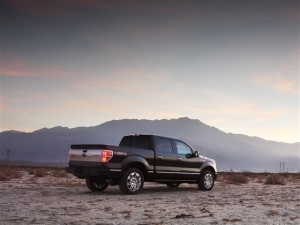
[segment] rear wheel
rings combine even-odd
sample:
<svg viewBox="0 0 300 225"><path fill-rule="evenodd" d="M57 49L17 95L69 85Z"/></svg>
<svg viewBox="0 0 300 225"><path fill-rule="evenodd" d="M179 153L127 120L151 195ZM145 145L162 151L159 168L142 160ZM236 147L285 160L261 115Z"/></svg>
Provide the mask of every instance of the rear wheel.
<svg viewBox="0 0 300 225"><path fill-rule="evenodd" d="M202 174L200 180L198 182L198 188L201 190L208 191L212 189L214 185L214 177L213 173L209 170L204 170Z"/></svg>
<svg viewBox="0 0 300 225"><path fill-rule="evenodd" d="M108 187L109 183L108 181L96 178L86 178L86 184L88 188L92 191L103 191Z"/></svg>
<svg viewBox="0 0 300 225"><path fill-rule="evenodd" d="M119 181L119 187L123 194L131 194L129 195L137 194L140 192L143 187L144 181L144 177L141 171L135 168L130 168L126 170L125 171Z"/></svg>
<svg viewBox="0 0 300 225"><path fill-rule="evenodd" d="M181 183L173 182L171 183L166 183L167 186L173 188L175 188L179 186L180 184Z"/></svg>

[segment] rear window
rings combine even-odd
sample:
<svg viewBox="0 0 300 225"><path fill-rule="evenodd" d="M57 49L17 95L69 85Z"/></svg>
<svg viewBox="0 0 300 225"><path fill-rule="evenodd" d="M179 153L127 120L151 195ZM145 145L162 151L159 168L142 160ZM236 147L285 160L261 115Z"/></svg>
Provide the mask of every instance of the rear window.
<svg viewBox="0 0 300 225"><path fill-rule="evenodd" d="M119 146L128 147L139 148L146 149L150 149L150 141L149 136L125 136L121 141L119 145Z"/></svg>
<svg viewBox="0 0 300 225"><path fill-rule="evenodd" d="M120 146L126 147L130 147L132 137L130 136L127 136L123 137L119 145Z"/></svg>

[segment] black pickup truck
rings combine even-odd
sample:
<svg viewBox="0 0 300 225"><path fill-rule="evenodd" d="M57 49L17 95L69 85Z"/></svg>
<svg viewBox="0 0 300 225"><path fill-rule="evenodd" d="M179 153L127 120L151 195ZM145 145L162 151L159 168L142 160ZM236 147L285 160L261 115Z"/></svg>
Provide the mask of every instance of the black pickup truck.
<svg viewBox="0 0 300 225"><path fill-rule="evenodd" d="M85 145L72 145L69 154L69 165L66 169L66 171L81 179L85 179L87 187L92 191L103 191L110 185L119 185L120 190L125 194L138 194L143 187L144 182L156 182L165 184L169 187L177 187L182 183L197 183L200 190L208 191L212 189L217 176L216 161L199 155L199 152L194 150L186 143L177 139L153 135L129 135L123 137L119 146L113 146L101 144Z"/></svg>

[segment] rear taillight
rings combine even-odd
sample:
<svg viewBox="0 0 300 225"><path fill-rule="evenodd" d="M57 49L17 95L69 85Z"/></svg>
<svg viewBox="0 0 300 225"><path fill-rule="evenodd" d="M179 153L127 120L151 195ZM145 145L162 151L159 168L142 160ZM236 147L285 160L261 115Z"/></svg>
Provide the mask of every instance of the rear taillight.
<svg viewBox="0 0 300 225"><path fill-rule="evenodd" d="M113 151L107 150L103 150L101 151L100 160L102 162L108 162L113 156Z"/></svg>
<svg viewBox="0 0 300 225"><path fill-rule="evenodd" d="M69 150L68 159L70 162L70 156L71 150Z"/></svg>

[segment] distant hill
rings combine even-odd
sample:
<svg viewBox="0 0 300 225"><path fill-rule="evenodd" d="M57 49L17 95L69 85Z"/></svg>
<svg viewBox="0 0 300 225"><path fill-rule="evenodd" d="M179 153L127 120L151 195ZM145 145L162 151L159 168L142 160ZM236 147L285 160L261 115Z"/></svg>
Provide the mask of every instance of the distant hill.
<svg viewBox="0 0 300 225"><path fill-rule="evenodd" d="M237 170L269 171L273 172L278 171L280 162L285 162L285 168L294 171L298 171L300 167L299 147L300 143L289 144L281 142L269 141L256 137L251 137L239 134L226 133L214 127L209 126L197 120L186 118L166 120L139 120L131 119L115 120L104 123L97 126L87 127L79 127L71 129L64 127L45 128L29 133L14 131L6 131L0 133L0 158L5 159L7 149L11 149L10 156L10 160L23 160L41 162L62 162L67 161L68 152L71 144L97 144L101 143L105 144L118 145L123 136L129 134L154 134L182 139L188 143L195 149L199 150L200 154L215 159L219 169L224 170L232 169Z"/></svg>

